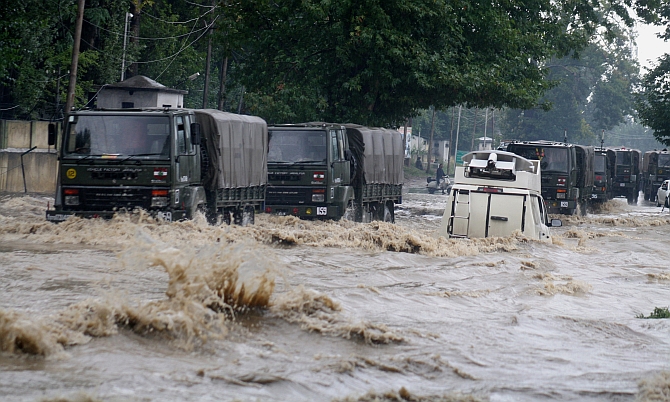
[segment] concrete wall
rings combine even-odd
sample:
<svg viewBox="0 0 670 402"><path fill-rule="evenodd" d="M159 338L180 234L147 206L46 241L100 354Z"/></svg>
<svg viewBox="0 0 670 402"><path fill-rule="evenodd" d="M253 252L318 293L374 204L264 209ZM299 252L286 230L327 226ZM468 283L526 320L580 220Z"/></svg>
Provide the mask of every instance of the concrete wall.
<svg viewBox="0 0 670 402"><path fill-rule="evenodd" d="M26 190L29 192L46 193L55 194L57 167L57 154L54 148L48 146L48 122L33 121L0 120L0 192L24 192L24 185L23 172L25 172ZM38 148L23 155L23 170L21 166L21 155L34 146Z"/></svg>

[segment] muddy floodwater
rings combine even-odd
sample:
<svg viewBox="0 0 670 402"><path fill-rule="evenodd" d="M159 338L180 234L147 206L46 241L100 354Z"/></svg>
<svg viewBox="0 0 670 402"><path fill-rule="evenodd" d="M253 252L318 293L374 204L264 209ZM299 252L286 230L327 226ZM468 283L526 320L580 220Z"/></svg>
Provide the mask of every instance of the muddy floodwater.
<svg viewBox="0 0 670 402"><path fill-rule="evenodd" d="M72 219L59 225L44 221L44 212L51 199L45 196L0 194L0 401L381 401L670 401L670 319L641 318L670 305L670 212L645 201L631 207L618 198L583 216L562 217L564 226L552 229L552 244L528 240L519 235L502 238L472 240L436 238L447 196L409 190L396 213L396 224L302 221L289 217L258 216L253 227L208 226L202 217L187 222L163 223L141 214L118 217L110 221Z"/></svg>

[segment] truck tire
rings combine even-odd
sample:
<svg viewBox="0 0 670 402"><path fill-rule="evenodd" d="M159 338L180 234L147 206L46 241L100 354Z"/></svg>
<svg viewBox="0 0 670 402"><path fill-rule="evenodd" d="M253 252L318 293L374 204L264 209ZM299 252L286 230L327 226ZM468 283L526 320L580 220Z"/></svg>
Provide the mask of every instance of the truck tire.
<svg viewBox="0 0 670 402"><path fill-rule="evenodd" d="M383 219L382 219L384 222L395 223L394 214L394 205L393 201L387 201L384 206L383 211Z"/></svg>
<svg viewBox="0 0 670 402"><path fill-rule="evenodd" d="M247 206L243 208L242 212L242 216L241 225L244 226L253 225L255 222L255 208L252 206Z"/></svg>

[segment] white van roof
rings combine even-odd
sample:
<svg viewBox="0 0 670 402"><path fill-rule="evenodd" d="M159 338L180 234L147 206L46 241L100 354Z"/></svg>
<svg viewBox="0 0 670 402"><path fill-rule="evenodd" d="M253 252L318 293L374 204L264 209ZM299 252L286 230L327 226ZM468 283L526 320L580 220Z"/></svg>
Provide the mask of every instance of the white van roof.
<svg viewBox="0 0 670 402"><path fill-rule="evenodd" d="M532 161L513 153L497 150L473 151L463 156L464 167L457 167L454 181L456 185L461 184L491 186L526 189L541 192L541 181L539 161Z"/></svg>

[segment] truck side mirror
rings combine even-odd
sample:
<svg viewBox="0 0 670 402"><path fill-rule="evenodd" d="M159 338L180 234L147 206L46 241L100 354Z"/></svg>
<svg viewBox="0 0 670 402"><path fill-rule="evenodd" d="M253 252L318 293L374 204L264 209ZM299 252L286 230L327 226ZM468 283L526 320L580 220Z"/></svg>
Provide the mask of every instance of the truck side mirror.
<svg viewBox="0 0 670 402"><path fill-rule="evenodd" d="M53 147L56 143L56 126L53 122L48 125L48 145Z"/></svg>
<svg viewBox="0 0 670 402"><path fill-rule="evenodd" d="M191 141L192 145L200 145L201 143L201 130L200 132L201 127L199 123L191 123L190 127L191 131Z"/></svg>

